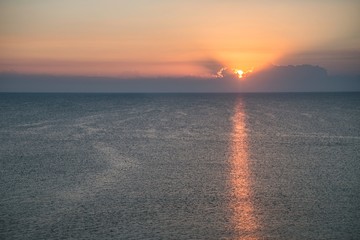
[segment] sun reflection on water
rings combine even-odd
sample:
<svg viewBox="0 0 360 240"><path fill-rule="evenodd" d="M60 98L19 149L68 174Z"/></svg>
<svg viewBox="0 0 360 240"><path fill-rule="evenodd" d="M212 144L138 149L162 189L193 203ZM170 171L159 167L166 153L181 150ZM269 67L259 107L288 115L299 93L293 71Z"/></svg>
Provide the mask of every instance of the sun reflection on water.
<svg viewBox="0 0 360 240"><path fill-rule="evenodd" d="M245 120L245 114L243 104L239 99L235 106L233 118L233 123L231 147L230 172L230 181L232 192L231 209L233 213L232 218L232 224L237 235L240 236L237 238L243 240L254 239L258 239L256 236L256 232L259 228L257 220L254 213L254 205L252 199L251 180L250 175L248 150Z"/></svg>

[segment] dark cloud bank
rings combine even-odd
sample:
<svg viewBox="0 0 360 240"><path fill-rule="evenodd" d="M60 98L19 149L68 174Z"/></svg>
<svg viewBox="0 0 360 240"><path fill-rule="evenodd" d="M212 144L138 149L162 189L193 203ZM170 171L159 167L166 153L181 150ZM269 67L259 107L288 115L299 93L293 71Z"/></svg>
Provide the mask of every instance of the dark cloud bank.
<svg viewBox="0 0 360 240"><path fill-rule="evenodd" d="M127 79L123 78L72 76L28 75L19 74L13 73L0 73L0 92L317 92L330 91L334 92L339 91L360 91L360 76L328 76L326 70L318 66L306 65L299 65L297 66L271 66L259 72L250 74L243 80L238 79L231 71L224 71L221 77L206 78L192 77L183 77L135 78Z"/></svg>

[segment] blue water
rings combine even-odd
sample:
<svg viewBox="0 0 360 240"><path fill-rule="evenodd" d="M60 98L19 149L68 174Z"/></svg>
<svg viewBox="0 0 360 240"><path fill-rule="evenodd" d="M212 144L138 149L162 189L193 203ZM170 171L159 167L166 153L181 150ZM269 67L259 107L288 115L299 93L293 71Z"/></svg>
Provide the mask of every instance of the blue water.
<svg viewBox="0 0 360 240"><path fill-rule="evenodd" d="M299 94L0 94L0 239L360 239L360 95L356 93L333 93Z"/></svg>

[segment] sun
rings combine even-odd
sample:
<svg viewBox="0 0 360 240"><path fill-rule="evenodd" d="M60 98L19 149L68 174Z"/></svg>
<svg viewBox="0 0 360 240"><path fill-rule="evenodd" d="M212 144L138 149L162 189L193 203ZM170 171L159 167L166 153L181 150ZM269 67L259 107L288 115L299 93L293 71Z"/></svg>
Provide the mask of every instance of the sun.
<svg viewBox="0 0 360 240"><path fill-rule="evenodd" d="M233 68L233 71L235 75L238 75L236 76L240 79L245 79L249 74L253 72L253 68L249 70L247 70L245 71L237 68Z"/></svg>
<svg viewBox="0 0 360 240"><path fill-rule="evenodd" d="M243 78L244 71L240 69L234 69L234 73L237 74L238 78L241 78L239 79Z"/></svg>

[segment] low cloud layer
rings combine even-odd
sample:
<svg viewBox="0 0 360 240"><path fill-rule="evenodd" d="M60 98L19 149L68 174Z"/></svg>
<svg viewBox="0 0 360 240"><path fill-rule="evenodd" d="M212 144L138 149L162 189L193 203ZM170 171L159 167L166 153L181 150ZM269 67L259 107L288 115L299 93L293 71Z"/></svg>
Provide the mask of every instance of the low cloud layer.
<svg viewBox="0 0 360 240"><path fill-rule="evenodd" d="M300 64L304 62L311 64L315 64L321 62L323 67L329 68L329 74L345 74L360 75L360 50L332 50L329 49L321 51L319 50L315 51L311 51L296 53L284 56L276 62L285 63Z"/></svg>
<svg viewBox="0 0 360 240"><path fill-rule="evenodd" d="M206 78L189 77L177 78L172 77L146 78L133 78L129 79L121 78L97 77L52 76L46 75L25 75L13 73L4 73L0 74L0 92L298 92L321 91L360 91L360 76L328 76L327 71L321 67L309 65L287 66L271 66L261 71L250 74L241 80L230 70L224 69L219 73L222 68L219 63L209 61L202 63L204 67L207 67L214 77Z"/></svg>

